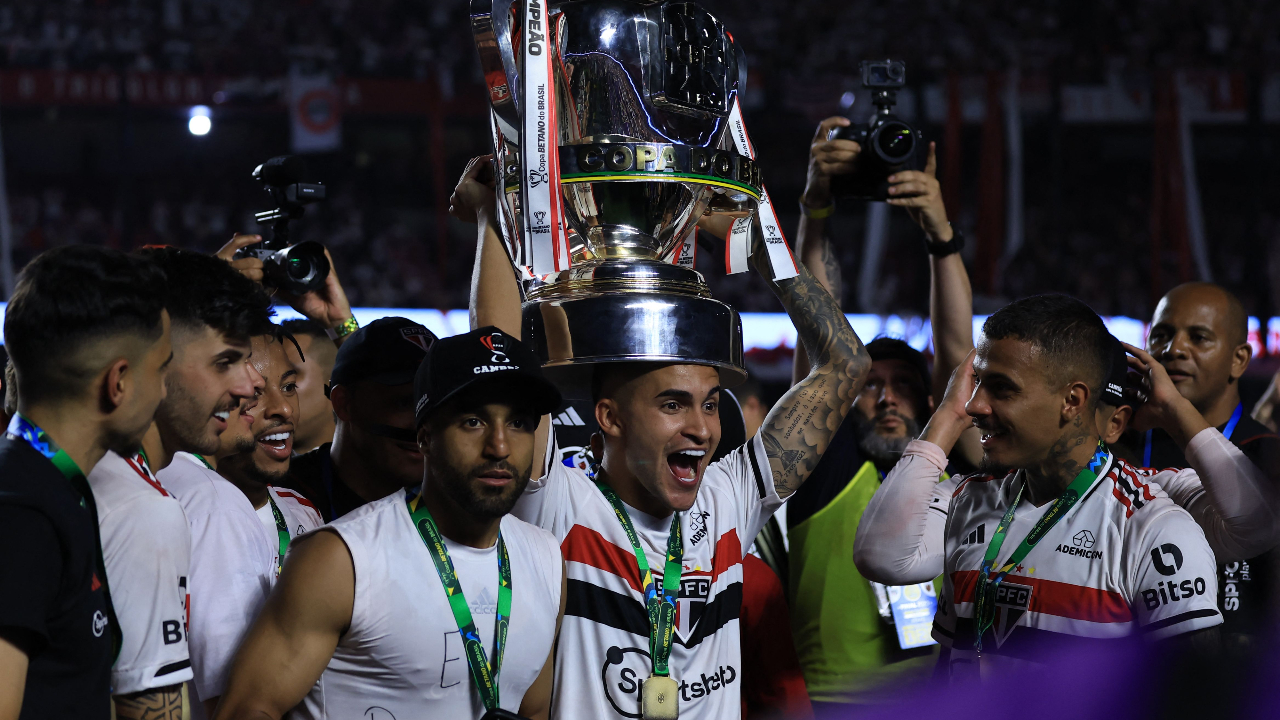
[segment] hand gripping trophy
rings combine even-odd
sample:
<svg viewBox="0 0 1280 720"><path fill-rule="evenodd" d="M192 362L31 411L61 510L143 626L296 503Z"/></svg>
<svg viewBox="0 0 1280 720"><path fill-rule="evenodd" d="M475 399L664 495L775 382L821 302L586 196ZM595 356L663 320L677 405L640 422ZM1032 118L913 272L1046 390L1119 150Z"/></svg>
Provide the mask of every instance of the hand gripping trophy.
<svg viewBox="0 0 1280 720"><path fill-rule="evenodd" d="M692 269L697 221L706 213L723 213L736 217L725 248L729 272L746 271L753 233L760 233L776 280L796 275L795 265L765 191L742 119L739 96L746 80L745 59L723 24L696 3L620 0L472 0L472 27L489 91L500 224L508 254L524 282L523 336L534 345L552 375L564 380L585 364L624 361L694 362L718 367L727 386L744 378L740 317L731 307L712 298L703 277Z"/></svg>

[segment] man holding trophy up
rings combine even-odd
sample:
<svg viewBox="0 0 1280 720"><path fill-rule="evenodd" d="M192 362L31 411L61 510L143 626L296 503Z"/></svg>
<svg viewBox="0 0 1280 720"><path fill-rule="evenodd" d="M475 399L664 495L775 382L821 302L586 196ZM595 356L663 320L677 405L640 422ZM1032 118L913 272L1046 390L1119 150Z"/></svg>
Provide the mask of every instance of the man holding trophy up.
<svg viewBox="0 0 1280 720"><path fill-rule="evenodd" d="M746 79L743 56L722 24L695 3L592 0L559 4L475 0L471 19L490 91L495 155L471 161L451 201L453 214L480 225L472 301L472 324L497 326L533 347L564 394L590 392L601 433L593 441L593 466L588 472L559 463L549 416L539 426L541 478L530 482L513 513L551 532L561 544L567 568L565 613L555 672L554 718L739 718L742 658L737 624L742 590L742 558L760 527L814 469L864 381L871 359L832 298L790 255L759 175L737 101ZM756 437L715 464L709 462L720 439L719 391L744 379L739 315L711 297L700 274L692 270L694 229L707 214L731 219L724 257L730 273L745 270L749 261L767 279L795 325L812 361L811 373L776 404Z"/></svg>

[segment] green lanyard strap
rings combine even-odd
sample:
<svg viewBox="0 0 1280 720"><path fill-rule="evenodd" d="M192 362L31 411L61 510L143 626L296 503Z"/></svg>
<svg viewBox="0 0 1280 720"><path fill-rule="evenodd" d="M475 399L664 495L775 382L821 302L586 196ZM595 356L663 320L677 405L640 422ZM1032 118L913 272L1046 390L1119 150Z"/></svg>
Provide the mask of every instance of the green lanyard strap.
<svg viewBox="0 0 1280 720"><path fill-rule="evenodd" d="M14 414L6 431L10 437L23 440L49 460L69 482L81 498L81 505L90 512L93 522L96 574L101 582L111 638L113 664L119 655L122 645L122 634L112 602L108 577L106 571L95 499L86 477L72 458L41 428L20 414Z"/></svg>
<svg viewBox="0 0 1280 720"><path fill-rule="evenodd" d="M279 540L279 547L277 569L277 576L280 574L291 539L288 528L281 511L268 490L268 498L275 522Z"/></svg>
<svg viewBox="0 0 1280 720"><path fill-rule="evenodd" d="M994 565L1015 515L1016 510L1026 486L1025 478L997 527L987 548L979 575L975 601L976 636L975 647L978 653L982 653L982 636L993 625L995 616L995 600L1000 584L1008 573L1020 564L1036 545L1096 482L1099 473L1109 462L1109 454L1105 445L1100 442L1095 453L1087 465L1060 495L1001 566L995 577L991 577Z"/></svg>
<svg viewBox="0 0 1280 720"><path fill-rule="evenodd" d="M494 662L489 663L443 538L419 494L407 502L412 520L431 555L463 641L472 678L486 710L492 710L499 707L499 694L498 679L507 637L512 598L512 581L509 559L503 538L499 532L497 543L499 581L497 611L494 628Z"/></svg>
<svg viewBox="0 0 1280 720"><path fill-rule="evenodd" d="M679 512L672 519L662 585L662 595L658 594L646 556L625 506L611 488L597 480L597 485L612 506L633 547L642 580L642 585L650 626L650 652L653 664L653 674L660 676L669 676L669 659L674 639L675 607L682 571L683 544Z"/></svg>

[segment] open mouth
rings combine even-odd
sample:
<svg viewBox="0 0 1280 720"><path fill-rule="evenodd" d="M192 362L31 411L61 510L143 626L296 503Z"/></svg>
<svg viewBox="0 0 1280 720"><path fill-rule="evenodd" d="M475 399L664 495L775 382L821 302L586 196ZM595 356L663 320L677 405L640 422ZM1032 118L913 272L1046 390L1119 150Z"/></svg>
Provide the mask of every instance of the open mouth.
<svg viewBox="0 0 1280 720"><path fill-rule="evenodd" d="M699 467L706 454L705 450L691 450L672 452L667 458L670 471L677 480L685 484L694 484L697 480Z"/></svg>
<svg viewBox="0 0 1280 720"><path fill-rule="evenodd" d="M1007 435L1007 431L999 429L980 428L980 441L983 447L987 447L999 439Z"/></svg>
<svg viewBox="0 0 1280 720"><path fill-rule="evenodd" d="M218 428L219 432L223 431L228 425L230 414L230 410L222 410L212 414L213 418L218 421Z"/></svg>
<svg viewBox="0 0 1280 720"><path fill-rule="evenodd" d="M269 457L281 461L287 460L292 455L293 437L293 431L278 431L264 435L257 440L259 445Z"/></svg>

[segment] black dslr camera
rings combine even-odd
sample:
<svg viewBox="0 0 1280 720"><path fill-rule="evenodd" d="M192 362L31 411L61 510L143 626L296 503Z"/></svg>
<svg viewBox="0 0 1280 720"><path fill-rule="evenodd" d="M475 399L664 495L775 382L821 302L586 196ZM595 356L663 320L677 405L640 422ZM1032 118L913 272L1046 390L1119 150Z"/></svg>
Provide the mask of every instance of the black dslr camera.
<svg viewBox="0 0 1280 720"><path fill-rule="evenodd" d="M257 222L272 228L271 238L241 249L235 257L258 257L264 263L264 284L297 295L321 289L330 271L330 264L320 243L309 241L293 245L289 244L289 222L304 215L306 205L325 200L325 188L322 184L302 182L307 173L305 161L295 156L282 156L273 158L258 166L253 172L253 177L262 183L276 205L276 209L254 214Z"/></svg>
<svg viewBox="0 0 1280 720"><path fill-rule="evenodd" d="M886 60L882 61L863 61L860 65L863 87L873 90L871 101L876 107L876 111L866 123L836 129L830 139L854 140L860 144L861 150L855 162L855 170L851 174L833 177L831 183L833 196L853 199L883 201L888 198L888 176L898 171L923 169L923 140L920 132L890 112L896 103L896 92L905 85L905 63L901 61Z"/></svg>

